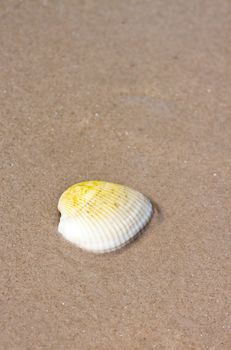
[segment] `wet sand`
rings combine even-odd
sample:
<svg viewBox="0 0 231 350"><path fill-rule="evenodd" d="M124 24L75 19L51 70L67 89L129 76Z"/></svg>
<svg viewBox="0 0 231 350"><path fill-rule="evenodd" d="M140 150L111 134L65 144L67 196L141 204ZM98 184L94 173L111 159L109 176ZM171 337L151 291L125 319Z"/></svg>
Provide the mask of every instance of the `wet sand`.
<svg viewBox="0 0 231 350"><path fill-rule="evenodd" d="M230 44L231 32L231 3L225 0L165 1L31 1L2 1L0 9L0 132L1 162L0 169L1 191L0 201L1 219L0 253L1 261L1 283L0 350L62 349L190 350L231 350L231 224L230 216L231 178L231 120L230 116L231 78ZM59 218L57 203L60 195L69 185L88 179L101 179L125 184L143 192L159 205L161 212L157 213L143 235L121 252L104 255L95 255L84 252L64 240L57 233Z"/></svg>

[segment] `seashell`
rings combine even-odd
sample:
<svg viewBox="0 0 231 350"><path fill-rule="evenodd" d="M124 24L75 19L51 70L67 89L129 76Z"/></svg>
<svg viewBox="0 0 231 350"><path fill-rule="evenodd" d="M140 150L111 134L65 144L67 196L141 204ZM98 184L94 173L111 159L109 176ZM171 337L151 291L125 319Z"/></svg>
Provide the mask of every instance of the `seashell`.
<svg viewBox="0 0 231 350"><path fill-rule="evenodd" d="M70 186L61 196L59 200L58 206L61 216L58 231L68 240L83 249L97 253L109 252L122 247L136 236L141 231L151 218L153 211L151 201L142 194L128 187L122 185L101 181L87 181Z"/></svg>

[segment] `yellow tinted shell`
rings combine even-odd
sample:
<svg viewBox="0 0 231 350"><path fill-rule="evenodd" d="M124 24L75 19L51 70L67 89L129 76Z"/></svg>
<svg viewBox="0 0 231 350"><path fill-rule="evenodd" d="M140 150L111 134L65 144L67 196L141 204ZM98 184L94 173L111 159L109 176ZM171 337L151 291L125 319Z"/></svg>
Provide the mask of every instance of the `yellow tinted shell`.
<svg viewBox="0 0 231 350"><path fill-rule="evenodd" d="M59 232L68 240L74 243L80 247L95 252L108 252L120 248L137 235L140 230L145 226L151 217L152 213L152 206L150 200L140 193L128 187L122 185L101 181L86 181L69 187L61 196L58 204L58 208L61 213L61 217L59 227Z"/></svg>

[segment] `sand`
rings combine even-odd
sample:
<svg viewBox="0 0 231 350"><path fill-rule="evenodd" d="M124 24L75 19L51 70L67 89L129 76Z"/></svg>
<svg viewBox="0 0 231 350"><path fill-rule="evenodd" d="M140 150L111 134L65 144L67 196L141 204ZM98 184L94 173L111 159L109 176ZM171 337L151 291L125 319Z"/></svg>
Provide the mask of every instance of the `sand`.
<svg viewBox="0 0 231 350"><path fill-rule="evenodd" d="M1 225L0 247L1 271L0 349L113 350L166 350L226 350L231 349L231 224L230 220L231 170L231 84L231 3L227 0L163 1L159 0L135 1L75 1L9 1L1 1L0 18L0 130L1 162L0 166L1 194L0 199ZM101 179L125 184L143 192L159 205L160 209L143 235L126 249L114 254L96 255L82 251L64 240L57 232L59 217L57 203L60 195L70 185L88 179Z"/></svg>

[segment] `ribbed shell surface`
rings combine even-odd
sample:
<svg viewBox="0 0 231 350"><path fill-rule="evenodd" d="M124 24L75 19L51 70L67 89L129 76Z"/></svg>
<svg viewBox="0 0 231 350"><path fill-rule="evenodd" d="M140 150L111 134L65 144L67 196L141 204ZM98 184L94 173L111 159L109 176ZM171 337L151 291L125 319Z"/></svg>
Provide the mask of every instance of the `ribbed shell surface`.
<svg viewBox="0 0 231 350"><path fill-rule="evenodd" d="M98 253L102 253L115 250L123 246L141 231L152 217L152 205L149 199L142 194L128 187L122 185L101 181L87 181L72 186L65 191L60 198L58 205L61 216L58 230L66 239L87 250Z"/></svg>

